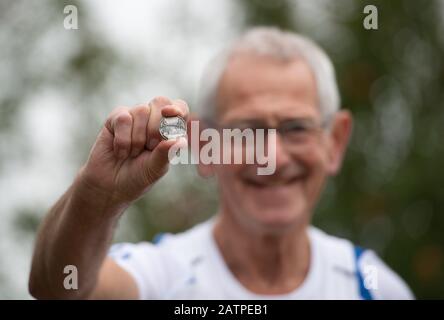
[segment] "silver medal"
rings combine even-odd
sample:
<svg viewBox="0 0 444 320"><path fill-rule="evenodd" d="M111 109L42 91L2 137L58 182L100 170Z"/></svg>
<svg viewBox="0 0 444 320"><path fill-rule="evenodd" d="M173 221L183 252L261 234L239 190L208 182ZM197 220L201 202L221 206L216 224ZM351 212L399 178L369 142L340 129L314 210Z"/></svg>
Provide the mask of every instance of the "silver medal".
<svg viewBox="0 0 444 320"><path fill-rule="evenodd" d="M160 122L159 132L163 139L166 140L176 139L180 137L186 137L187 133L187 129L185 120L182 117L176 116L172 117L163 117Z"/></svg>

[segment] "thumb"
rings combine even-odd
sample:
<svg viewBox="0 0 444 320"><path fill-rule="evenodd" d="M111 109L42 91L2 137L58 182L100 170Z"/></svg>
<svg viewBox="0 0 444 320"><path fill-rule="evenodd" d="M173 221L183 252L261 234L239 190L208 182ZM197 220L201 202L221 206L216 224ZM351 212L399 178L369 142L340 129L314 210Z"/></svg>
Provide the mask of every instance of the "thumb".
<svg viewBox="0 0 444 320"><path fill-rule="evenodd" d="M170 150L173 150L175 155L175 151L186 146L186 140L182 138L178 140L164 140L157 144L157 145L152 152L151 155L144 164L144 168L146 175L150 181L148 183L152 183L160 178L167 172L169 165L171 154Z"/></svg>

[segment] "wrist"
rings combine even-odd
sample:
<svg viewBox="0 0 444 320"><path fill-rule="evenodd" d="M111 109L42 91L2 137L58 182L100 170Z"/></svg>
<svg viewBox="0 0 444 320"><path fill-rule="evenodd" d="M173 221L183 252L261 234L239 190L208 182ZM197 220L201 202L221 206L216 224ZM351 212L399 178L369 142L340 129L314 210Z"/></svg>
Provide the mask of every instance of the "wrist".
<svg viewBox="0 0 444 320"><path fill-rule="evenodd" d="M94 217L99 217L106 220L120 217L120 216L130 204L129 202L125 201L114 192L111 190L107 190L100 187L85 174L84 166L83 166L77 175L72 187L71 201L82 207L81 213L83 212L87 213L91 211Z"/></svg>

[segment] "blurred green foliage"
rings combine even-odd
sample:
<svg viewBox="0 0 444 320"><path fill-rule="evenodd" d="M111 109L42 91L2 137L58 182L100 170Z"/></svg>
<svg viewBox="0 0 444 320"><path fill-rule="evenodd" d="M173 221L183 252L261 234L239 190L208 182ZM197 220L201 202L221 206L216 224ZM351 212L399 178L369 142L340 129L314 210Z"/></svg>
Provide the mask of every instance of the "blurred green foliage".
<svg viewBox="0 0 444 320"><path fill-rule="evenodd" d="M306 29L289 15L288 7L295 1L278 1L283 5L264 6L265 1L255 0L243 0L247 25L273 25L303 33L314 38L327 50L335 65L344 107L352 111L355 121L353 138L341 174L330 182L314 218L314 224L331 233L345 236L360 244L376 250L409 284L418 298L444 298L444 214L444 195L442 165L444 158L444 145L441 137L444 120L444 66L443 29L439 27L442 20L443 5L441 1L340 1L323 2L338 24L328 39L317 37L315 20L323 18L315 15L311 16L314 26L310 29ZM364 17L363 8L369 4L377 5L379 30L365 30L362 23ZM342 32L353 46L350 53L336 47L344 47L343 37L334 32ZM346 9L355 8L345 19L343 13Z"/></svg>

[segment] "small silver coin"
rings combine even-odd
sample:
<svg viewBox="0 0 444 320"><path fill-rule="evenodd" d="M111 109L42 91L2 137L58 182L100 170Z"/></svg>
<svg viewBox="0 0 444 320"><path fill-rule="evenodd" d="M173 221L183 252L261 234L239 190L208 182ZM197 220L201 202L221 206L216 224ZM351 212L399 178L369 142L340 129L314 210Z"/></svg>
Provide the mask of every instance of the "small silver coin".
<svg viewBox="0 0 444 320"><path fill-rule="evenodd" d="M163 117L160 122L159 132L163 139L166 140L176 139L180 137L186 137L187 133L187 129L185 120L182 117L176 116L172 117Z"/></svg>

